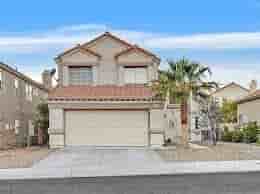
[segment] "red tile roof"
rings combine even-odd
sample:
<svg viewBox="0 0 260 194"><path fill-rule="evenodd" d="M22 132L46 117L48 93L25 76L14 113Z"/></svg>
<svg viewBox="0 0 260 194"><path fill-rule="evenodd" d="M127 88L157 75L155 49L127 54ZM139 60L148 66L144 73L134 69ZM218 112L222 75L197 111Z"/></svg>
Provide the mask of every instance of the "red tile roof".
<svg viewBox="0 0 260 194"><path fill-rule="evenodd" d="M76 86L58 87L51 91L49 95L49 100L103 100L135 100L133 101L140 100L150 100L152 99L154 95L151 87L140 85L115 86L109 86L111 85L102 86L104 85L100 86Z"/></svg>

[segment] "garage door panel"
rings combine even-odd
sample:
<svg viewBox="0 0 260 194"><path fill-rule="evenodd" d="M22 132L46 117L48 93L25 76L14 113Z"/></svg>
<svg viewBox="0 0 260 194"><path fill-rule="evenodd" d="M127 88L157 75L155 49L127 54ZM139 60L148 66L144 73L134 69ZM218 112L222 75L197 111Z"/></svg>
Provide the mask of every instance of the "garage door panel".
<svg viewBox="0 0 260 194"><path fill-rule="evenodd" d="M148 119L146 111L66 111L66 145L80 145L119 146L142 146L147 145L147 119Z"/></svg>

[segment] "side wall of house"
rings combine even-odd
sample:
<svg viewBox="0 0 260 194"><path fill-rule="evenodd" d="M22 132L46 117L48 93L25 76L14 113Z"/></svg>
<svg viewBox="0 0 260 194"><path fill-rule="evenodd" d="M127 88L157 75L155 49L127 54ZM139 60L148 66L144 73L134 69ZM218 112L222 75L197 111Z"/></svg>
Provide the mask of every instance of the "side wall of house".
<svg viewBox="0 0 260 194"><path fill-rule="evenodd" d="M242 116L243 120L242 122L243 122L258 121L256 122L260 123L260 99L258 99L251 101L242 103L238 105L238 121Z"/></svg>
<svg viewBox="0 0 260 194"><path fill-rule="evenodd" d="M32 95L32 101L29 101L26 97L25 86L26 82L12 74L0 68L0 70L2 73L2 83L3 87L0 91L0 130L13 130L16 136L16 144L21 145L25 144L29 126L29 121L33 119L33 114L35 113L36 107L42 100L47 97L47 92L38 89L38 95ZM19 126L15 131L15 120L19 120ZM15 88L14 83L15 78L18 80L18 89ZM37 87L32 85L33 89Z"/></svg>

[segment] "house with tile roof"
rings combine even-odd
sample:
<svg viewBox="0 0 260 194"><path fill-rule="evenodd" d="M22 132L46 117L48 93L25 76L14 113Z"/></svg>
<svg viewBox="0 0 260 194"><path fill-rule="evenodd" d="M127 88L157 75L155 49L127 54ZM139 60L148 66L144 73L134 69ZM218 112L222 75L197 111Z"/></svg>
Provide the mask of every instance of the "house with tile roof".
<svg viewBox="0 0 260 194"><path fill-rule="evenodd" d="M222 105L224 100L235 101L236 101L248 95L250 90L242 86L241 85L234 82L232 82L224 86L217 89L210 94L220 105L220 106Z"/></svg>
<svg viewBox="0 0 260 194"><path fill-rule="evenodd" d="M170 139L176 142L180 141L181 137L180 116L180 109L179 105L168 105L165 111L163 102L157 98L151 86L153 81L158 80L158 70L160 63L160 58L154 54L147 50L123 40L112 34L107 32L86 43L74 47L62 53L55 58L58 68L58 86L50 92L48 100L50 115L50 126L49 130L50 142L50 147L78 146L82 145L95 146L149 146L153 141L163 144L166 139ZM171 119L165 120L168 114Z"/></svg>

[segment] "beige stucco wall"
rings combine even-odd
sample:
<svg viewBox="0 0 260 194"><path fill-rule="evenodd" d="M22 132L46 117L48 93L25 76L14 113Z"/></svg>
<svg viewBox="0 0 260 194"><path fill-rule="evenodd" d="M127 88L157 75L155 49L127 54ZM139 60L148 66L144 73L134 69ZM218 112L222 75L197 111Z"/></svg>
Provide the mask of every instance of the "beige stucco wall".
<svg viewBox="0 0 260 194"><path fill-rule="evenodd" d="M72 53L68 53L67 55L63 56L63 62L71 66L76 65L92 65L97 63L98 61L98 57L90 54L90 53L79 51L81 50L76 50Z"/></svg>
<svg viewBox="0 0 260 194"><path fill-rule="evenodd" d="M116 54L120 53L128 48L126 45L109 37L104 37L104 38L90 45L87 45L87 49L89 49L101 55L101 59L85 52L81 52L80 50L76 50L63 56L60 60L57 61L58 65L59 78L60 82L59 83L66 86L68 85L68 70L67 66L71 66L76 65L85 66L83 65L89 66L89 65L93 66L93 73L94 81L93 79L95 85L101 85L105 84L122 85L124 84L124 68L121 66L134 65L142 65L147 66L148 81L157 79L158 75L158 62L153 61L153 57L145 55L141 52L130 52L129 54L120 56L118 59L115 58Z"/></svg>
<svg viewBox="0 0 260 194"><path fill-rule="evenodd" d="M243 103L238 105L238 118L240 114L241 115L244 115L246 118L247 122L254 121L258 121L256 122L260 123L260 99L257 99L255 100Z"/></svg>
<svg viewBox="0 0 260 194"><path fill-rule="evenodd" d="M231 100L237 100L247 95L248 95L248 91L245 90L238 86L234 85L232 85L217 92L212 95L214 97L219 98L219 97L224 99Z"/></svg>
<svg viewBox="0 0 260 194"><path fill-rule="evenodd" d="M118 60L118 63L123 64L133 64L137 62L141 64L151 63L153 62L152 58L148 56L143 54L143 53L136 51L138 50L133 50L135 51L130 52L127 54L119 56L117 60Z"/></svg>
<svg viewBox="0 0 260 194"><path fill-rule="evenodd" d="M126 102L113 102L99 103L95 102L91 103L73 102L68 103L61 102L57 103L49 103L50 115L50 127L49 131L50 139L50 147L53 148L64 146L66 118L65 117L65 110L72 109L101 109L99 110L109 109L109 110L113 109L118 110L116 109L127 110L132 109L141 110L150 110L151 125L150 126L152 130L165 130L166 138L172 139L174 143L180 143L181 137L181 131L180 110L180 106L176 105L169 107L166 112L169 118L170 118L168 122L164 120L164 116L165 111L162 109L163 107L161 103L156 104L156 103L152 104L148 102L131 103L131 102L126 103ZM158 143L162 142L161 136L152 136L152 141ZM148 138L148 134L144 134Z"/></svg>

